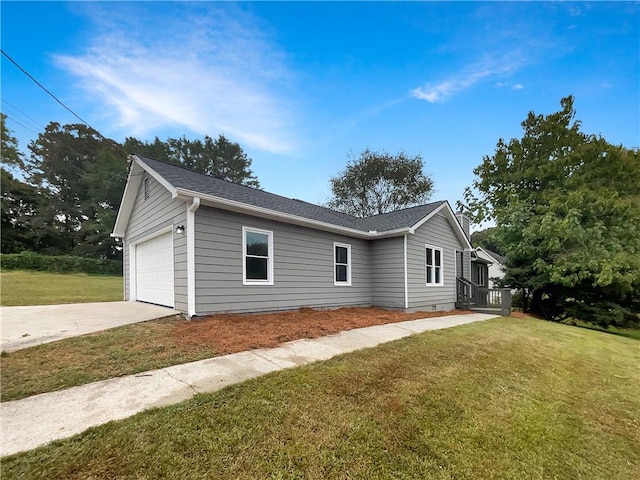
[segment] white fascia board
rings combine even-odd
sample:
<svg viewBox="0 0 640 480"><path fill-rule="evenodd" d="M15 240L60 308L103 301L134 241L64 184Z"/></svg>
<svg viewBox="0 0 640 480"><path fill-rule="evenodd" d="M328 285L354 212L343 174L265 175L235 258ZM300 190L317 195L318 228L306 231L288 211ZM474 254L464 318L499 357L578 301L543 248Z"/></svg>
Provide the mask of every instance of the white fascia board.
<svg viewBox="0 0 640 480"><path fill-rule="evenodd" d="M483 248L482 247L478 247L477 246L476 251L482 251L487 258L484 260L491 261L495 264L502 266L503 266L501 262L500 262L496 259Z"/></svg>
<svg viewBox="0 0 640 480"><path fill-rule="evenodd" d="M409 229L409 233L414 234L417 229L433 217L445 206L446 202L442 204L429 214L421 219L420 221L415 224Z"/></svg>
<svg viewBox="0 0 640 480"><path fill-rule="evenodd" d="M383 238L387 236L397 236L401 234L399 230L389 232L371 233L306 218L295 215L279 212L273 210L219 197L207 195L194 191L181 188L177 188L174 198L187 199L195 197L201 197L203 204L239 213L254 215L264 218L280 221L286 223L309 227L314 229L339 233L351 237L365 239ZM402 232L406 232L405 228Z"/></svg>
<svg viewBox="0 0 640 480"><path fill-rule="evenodd" d="M138 157L134 155L135 162L139 164L145 171L157 181L172 194L172 197L175 198L176 196L176 188L170 183L162 176L156 172L142 160Z"/></svg>
<svg viewBox="0 0 640 480"><path fill-rule="evenodd" d="M125 188L113 231L109 236L117 238L124 238L126 230L140 185L142 181L142 173L145 171L165 188L174 196L175 187L145 163L137 155L131 155L132 160Z"/></svg>
<svg viewBox="0 0 640 480"><path fill-rule="evenodd" d="M143 170L134 160L131 164L126 184L114 227L114 231L109 236L117 238L124 238L129 220L142 179L141 174Z"/></svg>
<svg viewBox="0 0 640 480"><path fill-rule="evenodd" d="M455 216L455 214L446 200L445 202L410 228L408 233L414 234L417 229L433 217L440 213L447 217L463 247L465 251L471 251L473 248L462 227Z"/></svg>

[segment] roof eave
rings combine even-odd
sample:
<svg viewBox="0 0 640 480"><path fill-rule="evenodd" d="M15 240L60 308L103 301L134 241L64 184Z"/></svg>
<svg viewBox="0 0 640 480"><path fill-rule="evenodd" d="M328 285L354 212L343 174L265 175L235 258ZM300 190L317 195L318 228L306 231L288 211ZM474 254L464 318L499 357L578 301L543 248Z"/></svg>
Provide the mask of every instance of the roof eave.
<svg viewBox="0 0 640 480"><path fill-rule="evenodd" d="M437 214L444 210L445 213L457 236L465 250L474 250L468 238L457 219L453 210L447 201L444 201L443 203L409 229L409 233L414 234L417 229Z"/></svg>
<svg viewBox="0 0 640 480"><path fill-rule="evenodd" d="M185 200L196 197L199 197L204 204L222 209L239 213L248 214L292 224L343 234L347 236L364 239L381 238L388 236L398 235L401 233L383 232L370 232L354 229L291 214L280 212L274 210L216 196L204 194L203 193L178 187L172 197Z"/></svg>
<svg viewBox="0 0 640 480"><path fill-rule="evenodd" d="M142 173L145 171L167 189L174 196L176 190L174 186L136 155L129 155L132 160L125 188L113 231L110 236L116 238L124 238L129 221L140 185L142 181Z"/></svg>
<svg viewBox="0 0 640 480"><path fill-rule="evenodd" d="M491 259L493 260L493 263L497 264L502 266L504 264L501 262L492 255L491 254L487 252L487 250L482 247L477 247L476 250L480 250Z"/></svg>
<svg viewBox="0 0 640 480"><path fill-rule="evenodd" d="M109 236L116 238L124 238L135 200L141 181L141 174L143 170L141 166L135 162L135 156L133 156L134 160L130 166L129 173L114 226L113 232Z"/></svg>

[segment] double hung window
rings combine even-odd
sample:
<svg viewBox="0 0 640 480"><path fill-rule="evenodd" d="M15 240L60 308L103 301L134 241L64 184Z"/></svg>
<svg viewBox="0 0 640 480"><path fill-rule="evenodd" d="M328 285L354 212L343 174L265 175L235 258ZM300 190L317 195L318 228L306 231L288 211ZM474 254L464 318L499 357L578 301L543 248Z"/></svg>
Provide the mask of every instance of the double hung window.
<svg viewBox="0 0 640 480"><path fill-rule="evenodd" d="M273 285L273 232L246 227L243 227L243 285Z"/></svg>
<svg viewBox="0 0 640 480"><path fill-rule="evenodd" d="M426 285L444 285L443 272L443 251L441 248L425 245L425 261Z"/></svg>
<svg viewBox="0 0 640 480"><path fill-rule="evenodd" d="M348 244L334 243L334 285L338 285L351 286L351 245Z"/></svg>

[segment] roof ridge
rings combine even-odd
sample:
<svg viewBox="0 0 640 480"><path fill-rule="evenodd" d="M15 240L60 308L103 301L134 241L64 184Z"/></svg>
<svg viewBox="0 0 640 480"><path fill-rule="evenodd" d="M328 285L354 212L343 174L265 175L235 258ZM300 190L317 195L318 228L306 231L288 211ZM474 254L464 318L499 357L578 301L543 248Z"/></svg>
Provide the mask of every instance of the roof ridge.
<svg viewBox="0 0 640 480"><path fill-rule="evenodd" d="M324 209L333 213L341 215L357 220L360 220L364 217L359 217L343 212L338 211L325 206L309 202L308 201L289 197L258 188L234 182L196 171L185 166L175 164L160 160L141 154L134 154L139 157L144 161L145 159L157 162L167 166L181 169L192 174L196 174L204 177L208 179L212 179L224 182L233 185L246 188L256 192L261 192L262 194L266 194L290 201L294 201L304 203L311 206Z"/></svg>
<svg viewBox="0 0 640 480"><path fill-rule="evenodd" d="M411 227L422 218L430 214L444 204L446 200L408 207L391 212L365 217L360 217L302 200L291 198L264 190L222 179L193 170L187 167L155 159L144 154L135 154L136 158L163 177L175 188L183 189L199 195L208 195L222 199L233 200L251 206L264 208L317 221L362 231L392 231L398 229Z"/></svg>
<svg viewBox="0 0 640 480"><path fill-rule="evenodd" d="M161 160L156 159L143 154L135 154L135 156L139 157L143 160L150 160L156 162L161 163L168 166L178 168L190 173L200 175L208 178L217 180L235 185L237 185L259 191L267 192L259 188L253 187L247 185L241 184L225 179L210 175L194 170L183 165L171 163Z"/></svg>
<svg viewBox="0 0 640 480"><path fill-rule="evenodd" d="M431 206L438 204L446 203L448 200L440 200L423 204L415 205L408 207L406 207L396 210L373 215L366 217L360 217L363 218L373 218L396 213L403 212L413 209Z"/></svg>

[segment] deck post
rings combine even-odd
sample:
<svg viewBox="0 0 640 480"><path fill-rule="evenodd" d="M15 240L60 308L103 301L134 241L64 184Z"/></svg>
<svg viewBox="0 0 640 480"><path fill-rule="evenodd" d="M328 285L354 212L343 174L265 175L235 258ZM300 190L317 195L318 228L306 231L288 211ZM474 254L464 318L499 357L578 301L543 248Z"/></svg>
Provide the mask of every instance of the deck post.
<svg viewBox="0 0 640 480"><path fill-rule="evenodd" d="M502 291L501 314L504 316L509 316L511 313L512 293L510 289L501 289Z"/></svg>

